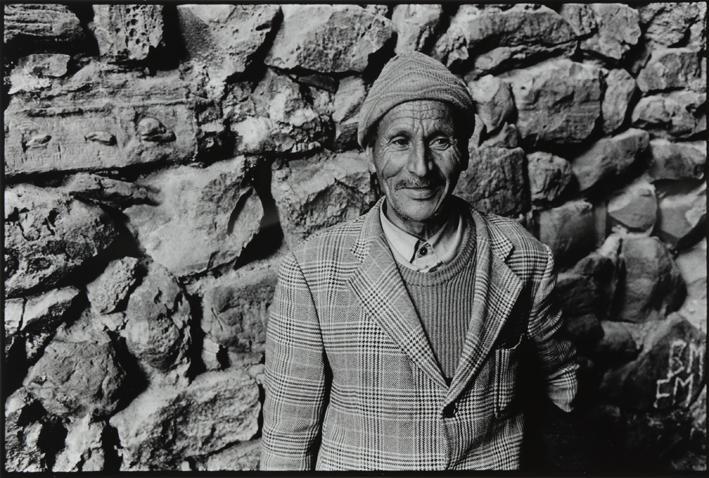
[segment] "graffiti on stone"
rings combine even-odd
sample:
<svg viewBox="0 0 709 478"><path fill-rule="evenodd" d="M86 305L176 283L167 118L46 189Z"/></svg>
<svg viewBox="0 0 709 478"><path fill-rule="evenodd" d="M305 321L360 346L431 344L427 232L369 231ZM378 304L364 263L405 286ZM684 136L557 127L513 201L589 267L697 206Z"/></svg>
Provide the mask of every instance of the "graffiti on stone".
<svg viewBox="0 0 709 478"><path fill-rule="evenodd" d="M675 338L669 345L667 369L666 376L656 381L655 398L652 408L663 409L677 406L685 408L689 407L697 389L704 385L703 372L705 349L704 345Z"/></svg>

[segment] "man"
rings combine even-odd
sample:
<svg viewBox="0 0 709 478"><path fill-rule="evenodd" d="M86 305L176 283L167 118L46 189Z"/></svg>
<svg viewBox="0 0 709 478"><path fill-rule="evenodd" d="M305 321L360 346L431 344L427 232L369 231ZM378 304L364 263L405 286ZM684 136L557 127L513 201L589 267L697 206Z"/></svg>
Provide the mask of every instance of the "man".
<svg viewBox="0 0 709 478"><path fill-rule="evenodd" d="M415 469L518 469L524 426L520 390L522 353L532 350L539 362L547 395L561 410L570 411L577 390L576 367L571 345L559 337L560 316L551 297L555 282L551 251L512 220L480 213L452 195L458 176L468 165L467 143L472 131L474 105L464 83L437 61L417 52L392 58L375 81L361 109L358 136L385 195L367 214L312 236L283 260L267 329L265 398L261 469Z"/></svg>

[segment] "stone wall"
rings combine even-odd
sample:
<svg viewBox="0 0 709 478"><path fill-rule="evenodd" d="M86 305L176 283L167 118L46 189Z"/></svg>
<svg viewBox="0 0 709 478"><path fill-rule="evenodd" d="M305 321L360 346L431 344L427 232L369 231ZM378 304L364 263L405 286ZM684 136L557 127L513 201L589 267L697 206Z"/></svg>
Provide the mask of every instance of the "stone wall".
<svg viewBox="0 0 709 478"><path fill-rule="evenodd" d="M246 470L258 467L265 325L281 253L313 232L364 213L378 197L355 139L358 109L372 81L392 54L417 48L441 60L466 81L477 103L477 130L470 145L471 163L456 192L481 209L516 218L554 249L559 267L559 298L582 356L585 397L580 406L597 439L589 450L594 466L610 469L705 469L706 211L706 3L518 5L178 5L8 5L4 6L5 236L5 445L8 470Z"/></svg>

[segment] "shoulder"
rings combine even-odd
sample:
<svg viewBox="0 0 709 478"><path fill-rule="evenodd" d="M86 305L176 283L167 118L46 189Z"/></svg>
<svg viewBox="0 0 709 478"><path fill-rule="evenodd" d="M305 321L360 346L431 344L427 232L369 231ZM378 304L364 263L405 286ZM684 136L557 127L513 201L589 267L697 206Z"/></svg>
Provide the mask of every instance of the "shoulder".
<svg viewBox="0 0 709 478"><path fill-rule="evenodd" d="M364 214L354 219L334 225L316 232L291 249L291 254L299 264L323 263L327 261L342 261L347 260L356 241L360 235L366 214Z"/></svg>

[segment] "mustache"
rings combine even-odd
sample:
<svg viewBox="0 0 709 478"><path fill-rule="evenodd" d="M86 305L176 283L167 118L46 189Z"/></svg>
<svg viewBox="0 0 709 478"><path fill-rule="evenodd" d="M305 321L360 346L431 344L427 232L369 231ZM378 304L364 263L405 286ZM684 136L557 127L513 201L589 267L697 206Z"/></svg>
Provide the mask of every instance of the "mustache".
<svg viewBox="0 0 709 478"><path fill-rule="evenodd" d="M395 190L411 188L433 188L439 186L443 182L436 178L431 178L427 180L415 179L412 178L399 181L395 185Z"/></svg>

